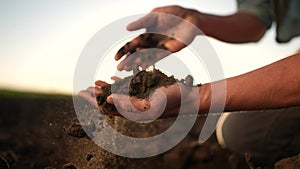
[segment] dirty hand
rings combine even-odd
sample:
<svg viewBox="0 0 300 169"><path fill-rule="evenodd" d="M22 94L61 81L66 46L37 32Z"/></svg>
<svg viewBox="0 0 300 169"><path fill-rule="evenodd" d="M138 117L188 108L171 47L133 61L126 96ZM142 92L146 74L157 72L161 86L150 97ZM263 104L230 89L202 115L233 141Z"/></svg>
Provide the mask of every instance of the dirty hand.
<svg viewBox="0 0 300 169"><path fill-rule="evenodd" d="M80 91L78 94L81 97L87 101L94 106L105 112L103 108L104 107L98 106L98 104L96 99L97 95L99 95L103 93L103 92L101 88L105 86L109 85L109 84L103 81L99 80L95 82L95 86L93 87L89 87L85 90ZM122 80L119 77L113 76L111 79L115 81ZM110 112L110 113L115 115L119 115L119 113L117 112Z"/></svg>
<svg viewBox="0 0 300 169"><path fill-rule="evenodd" d="M141 99L134 97L130 97L126 95L118 94L112 94L107 97L107 103L114 104L118 111L108 112L101 107L98 107L96 100L96 95L101 94L101 86L109 85L102 81L95 81L96 87L90 87L86 90L80 92L79 95L101 110L105 113L115 115L122 116L130 120L138 122L151 121L159 118L176 117L180 110L186 113L194 112L198 110L198 106L199 100L195 98L197 98L198 87L190 88L182 84L174 84L170 86L166 87L161 87L157 89L146 99Z"/></svg>
<svg viewBox="0 0 300 169"><path fill-rule="evenodd" d="M198 25L198 21L196 15L197 11L176 6L168 6L166 7L156 8L150 13L143 17L131 23L127 26L127 30L132 31L141 29L146 27L146 33L140 35L129 42L125 45L116 53L115 58L117 60L121 59L125 54L125 59L118 64L118 70L124 70L128 71L132 70L132 65L136 65L140 66L144 69L152 65L159 60L165 57L171 53L176 52L180 50L188 45L192 42L196 35L201 34L195 25ZM155 50L153 53L153 50L144 50L150 48L163 49L161 50ZM138 51L138 54L134 55L130 55L136 52Z"/></svg>

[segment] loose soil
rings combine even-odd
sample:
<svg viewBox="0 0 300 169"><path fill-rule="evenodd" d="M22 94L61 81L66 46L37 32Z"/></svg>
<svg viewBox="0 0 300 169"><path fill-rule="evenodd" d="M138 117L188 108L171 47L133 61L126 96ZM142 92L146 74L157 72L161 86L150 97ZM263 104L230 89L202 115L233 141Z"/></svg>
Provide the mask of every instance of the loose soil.
<svg viewBox="0 0 300 169"><path fill-rule="evenodd" d="M157 69L155 69L151 71L142 70L134 75L130 76L118 81L113 84L106 86L102 88L103 92L102 94L97 96L97 101L99 106L103 106L108 112L112 110L116 110L116 108L112 105L106 102L106 99L111 93L124 94L131 96L132 96L143 99L148 98L151 93L156 89L163 86L167 87L179 81L172 77L174 76L169 77Z"/></svg>
<svg viewBox="0 0 300 169"><path fill-rule="evenodd" d="M74 103L71 96L39 95L32 95L16 92L11 92L4 94L1 90L0 98L0 168L5 169L9 168L14 169L99 169L130 169L135 168L154 169L158 168L165 169L250 169L245 163L244 157L240 157L227 150L221 148L218 144L214 135L207 141L203 144L198 144L198 137L206 117L199 117L191 130L185 138L176 146L167 152L157 156L137 159L121 157L108 152L104 150L93 142L91 138L92 134L101 129L101 125L105 125L104 120L111 121L108 123L115 128L135 137L146 137L164 131L174 122L173 118L158 120L150 124L132 124L121 117L101 116L97 110L84 100L78 97L74 99L80 105L76 115L74 108ZM300 155L284 159L276 164L276 169L291 169L300 168ZM91 122L79 123L78 118L80 114L91 115L95 120ZM116 139L111 141L116 143Z"/></svg>

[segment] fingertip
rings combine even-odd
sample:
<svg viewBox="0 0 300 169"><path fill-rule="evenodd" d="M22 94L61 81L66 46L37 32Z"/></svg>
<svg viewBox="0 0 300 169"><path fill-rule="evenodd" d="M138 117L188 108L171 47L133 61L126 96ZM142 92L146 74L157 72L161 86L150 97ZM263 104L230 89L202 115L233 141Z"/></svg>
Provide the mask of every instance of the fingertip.
<svg viewBox="0 0 300 169"><path fill-rule="evenodd" d="M115 54L115 57L114 57L117 62L121 57L120 54L116 53L118 54Z"/></svg>
<svg viewBox="0 0 300 169"><path fill-rule="evenodd" d="M130 31L134 31L134 30L131 22L130 25L129 23L126 27L126 30Z"/></svg>
<svg viewBox="0 0 300 169"><path fill-rule="evenodd" d="M106 100L109 104L114 104L113 100L113 96L111 95L109 95Z"/></svg>
<svg viewBox="0 0 300 169"><path fill-rule="evenodd" d="M123 65L122 64L118 64L117 69L120 71L124 70L123 69Z"/></svg>
<svg viewBox="0 0 300 169"><path fill-rule="evenodd" d="M147 63L145 62L140 65L140 66L142 69L143 70L147 69L150 65L153 65L152 61L151 63Z"/></svg>
<svg viewBox="0 0 300 169"><path fill-rule="evenodd" d="M112 76L111 79L112 80L116 82L121 80L123 79L117 76Z"/></svg>
<svg viewBox="0 0 300 169"><path fill-rule="evenodd" d="M109 84L103 81L99 80L97 81L95 81L95 85L99 88L100 87L101 88L109 85Z"/></svg>
<svg viewBox="0 0 300 169"><path fill-rule="evenodd" d="M127 25L126 28L128 31L133 31L138 30L144 28L143 23L142 25L141 21L137 20L138 21L135 21Z"/></svg>

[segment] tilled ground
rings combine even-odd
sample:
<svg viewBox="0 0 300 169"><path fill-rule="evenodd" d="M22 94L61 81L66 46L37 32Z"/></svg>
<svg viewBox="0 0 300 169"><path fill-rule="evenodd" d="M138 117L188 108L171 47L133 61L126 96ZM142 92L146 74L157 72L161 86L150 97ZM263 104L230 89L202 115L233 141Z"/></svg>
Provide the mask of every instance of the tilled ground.
<svg viewBox="0 0 300 169"><path fill-rule="evenodd" d="M86 134L78 122L74 108L72 97L42 96L28 97L17 94L14 96L0 96L0 168L28 169L32 168L37 169L50 169L57 168L70 169L74 168L83 169L87 169L140 168L191 169L235 169L250 168L245 164L243 156L240 158L227 150L221 149L217 143L214 134L208 141L203 144L198 144L199 133L205 119L199 118L190 132L178 145L167 152L157 156L146 158L137 158L137 159L121 157L108 152L104 150L94 143ZM146 137L165 130L169 126L173 123L174 119L165 119L154 122L149 126L130 126L126 120L120 117L103 117L84 100L77 98L80 105L78 111L82 114L94 115L93 119L98 119L91 123L87 122L83 124L89 136L93 137L90 133L100 130L104 119L109 119L114 122L110 125L118 130L124 130L122 127L126 126L126 132L130 131L132 136ZM295 156L276 163L276 169L296 169L300 168L300 156Z"/></svg>

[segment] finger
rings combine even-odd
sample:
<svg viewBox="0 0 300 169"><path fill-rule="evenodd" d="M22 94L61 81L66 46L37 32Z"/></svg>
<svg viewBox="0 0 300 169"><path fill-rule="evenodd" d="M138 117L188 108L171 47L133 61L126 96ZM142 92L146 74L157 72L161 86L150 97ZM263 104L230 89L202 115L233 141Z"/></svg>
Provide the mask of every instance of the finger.
<svg viewBox="0 0 300 169"><path fill-rule="evenodd" d="M94 96L97 95L102 94L102 90L96 87L90 87L86 90L92 93L90 94L94 94Z"/></svg>
<svg viewBox="0 0 300 169"><path fill-rule="evenodd" d="M120 69L118 70L123 70L130 71L135 69L137 65L138 68L141 65L145 59L144 58L146 57L142 56L138 56L134 58L129 61L125 60L127 61L123 60L125 61L121 63L121 61L117 67L118 68Z"/></svg>
<svg viewBox="0 0 300 169"><path fill-rule="evenodd" d="M164 58L170 54L172 53L166 50L159 50L157 51L153 51L155 52L150 55L149 53L148 57L144 58L146 59L139 65L143 68L141 69L145 69L152 65L158 61Z"/></svg>
<svg viewBox="0 0 300 169"><path fill-rule="evenodd" d="M130 102L129 96L125 95L123 95L111 94L111 95L107 97L107 102L111 104L114 104L119 114L120 114L124 117L128 119L132 120L132 117L128 116L128 112L134 113L135 111L136 113L136 109L134 109Z"/></svg>
<svg viewBox="0 0 300 169"><path fill-rule="evenodd" d="M101 87L108 86L109 84L104 81L98 80L99 81L95 81L95 85Z"/></svg>
<svg viewBox="0 0 300 169"><path fill-rule="evenodd" d="M134 97L130 97L126 95L111 94L107 99L107 102L112 103L114 104L120 114L124 117L132 121L138 122L142 122L146 120L152 120L152 114L150 113L143 113L150 109L150 102L144 99L139 99Z"/></svg>
<svg viewBox="0 0 300 169"><path fill-rule="evenodd" d="M117 76L112 76L111 79L112 80L116 82L121 80L123 79Z"/></svg>
<svg viewBox="0 0 300 169"><path fill-rule="evenodd" d="M137 57L141 57L137 55L140 55L140 52L135 52L137 53L134 53L128 56L117 65L117 68L119 71L124 70L128 71L132 70L132 66L136 64L134 62Z"/></svg>
<svg viewBox="0 0 300 169"><path fill-rule="evenodd" d="M156 63L156 61L152 59L150 60L146 61L148 62L143 62L140 66L143 70L147 69L149 67L155 63Z"/></svg>
<svg viewBox="0 0 300 169"><path fill-rule="evenodd" d="M142 61L143 63L143 58L141 57L137 57L135 60L135 65L137 66L141 65Z"/></svg>
<svg viewBox="0 0 300 169"><path fill-rule="evenodd" d="M118 70L120 71L124 70L128 71L132 70L129 68L132 67L133 63L133 57L129 58L126 57L126 58L119 63L117 67Z"/></svg>
<svg viewBox="0 0 300 169"><path fill-rule="evenodd" d="M134 63L131 64L126 64L123 68L123 70L129 71L133 70L133 67L129 65L133 65Z"/></svg>
<svg viewBox="0 0 300 169"><path fill-rule="evenodd" d="M132 65L140 66L143 68L141 69L145 69L149 66L145 67L143 67L140 65L145 65L145 64L150 66L151 65L152 65L156 62L154 61L153 61L149 63L147 58L146 60L145 58L147 57L143 56L140 56L138 57L135 58L137 59L127 62L120 63L120 67L121 67L123 68L119 70L123 70L130 71L134 69L134 67ZM148 63L145 63L146 62ZM118 66L119 68L119 65Z"/></svg>
<svg viewBox="0 0 300 169"><path fill-rule="evenodd" d="M86 90L82 90L84 91L80 91L78 94L79 96L83 98L87 101L94 106L98 108L98 105L96 99L91 93L92 92L90 92Z"/></svg>
<svg viewBox="0 0 300 169"><path fill-rule="evenodd" d="M120 62L117 67L118 70L124 70L128 71L132 70L132 65L141 66L143 70L144 69L145 69L152 65L163 58L171 54L163 45L156 48L159 48L157 49L141 49L132 55L131 58L127 58ZM165 50L162 50L163 49Z"/></svg>
<svg viewBox="0 0 300 169"><path fill-rule="evenodd" d="M111 95L107 97L107 102L111 104L113 104L122 108L123 110L128 111L145 111L150 109L151 105L149 101L145 99L135 98L137 97L131 97L124 95L115 94L111 94Z"/></svg>
<svg viewBox="0 0 300 169"><path fill-rule="evenodd" d="M145 28L152 26L152 25L156 23L155 22L157 18L157 14L153 13L150 13L145 16L131 23L126 27L128 31L132 31L140 29Z"/></svg>
<svg viewBox="0 0 300 169"><path fill-rule="evenodd" d="M119 60L124 55L128 53L133 53L139 46L139 45L144 38L145 36L145 34L142 34L136 37L132 40L124 45L124 46L119 49L115 56L115 60Z"/></svg>
<svg viewBox="0 0 300 169"><path fill-rule="evenodd" d="M123 55L124 55L130 52L131 53L135 50L133 49L137 47L137 43L134 43L133 39L132 41L128 42L123 46L119 49L115 55L115 59L116 61L123 57Z"/></svg>
<svg viewBox="0 0 300 169"><path fill-rule="evenodd" d="M130 54L135 52L136 51L138 51L143 48L147 48L156 47L159 41L160 41L167 37L166 36L158 34L150 33L143 33L129 42L127 43L122 47L119 50L116 54L115 56L115 60L118 60L124 56L122 55L129 54L128 56L126 57L130 56Z"/></svg>

